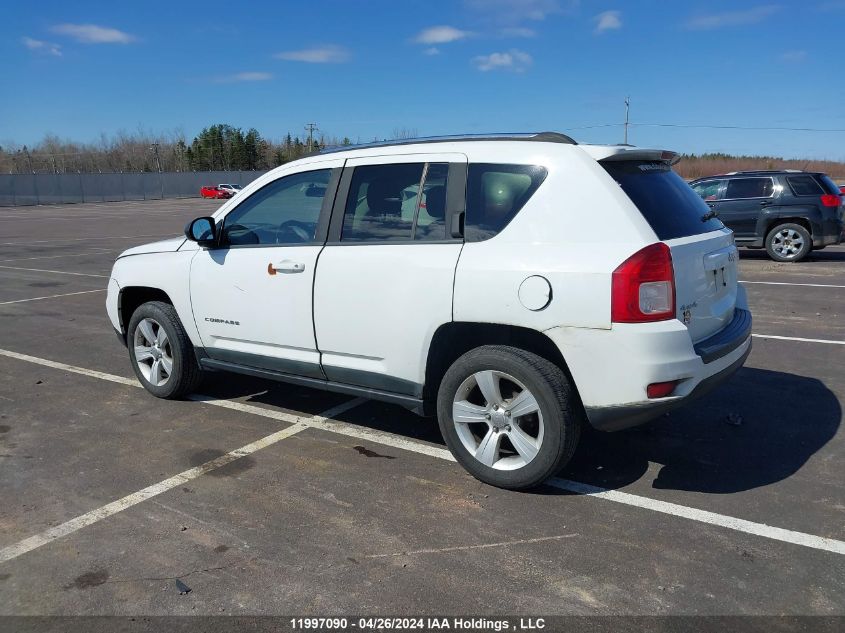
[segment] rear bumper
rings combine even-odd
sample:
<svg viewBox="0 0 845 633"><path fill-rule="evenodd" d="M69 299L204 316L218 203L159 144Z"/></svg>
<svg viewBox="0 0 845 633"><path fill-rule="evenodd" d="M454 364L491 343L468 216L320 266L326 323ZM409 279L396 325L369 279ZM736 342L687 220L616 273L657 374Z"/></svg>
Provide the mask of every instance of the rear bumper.
<svg viewBox="0 0 845 633"><path fill-rule="evenodd" d="M751 351L751 343L749 339L742 355L730 365L699 382L688 395L678 398L671 398L615 407L603 407L587 409L588 420L594 428L604 431L614 431L639 425L662 415L710 392L742 367Z"/></svg>
<svg viewBox="0 0 845 633"><path fill-rule="evenodd" d="M555 328L545 332L558 346L569 368L591 425L599 430L614 431L643 423L704 394L726 379L742 366L751 349L751 315L745 307L744 294L731 323L715 335L694 345L685 326L677 320L646 324L616 324L609 330L571 331L567 328ZM671 397L649 400L645 390L649 384L667 381L679 381Z"/></svg>
<svg viewBox="0 0 845 633"><path fill-rule="evenodd" d="M818 237L814 237L813 244L815 248L838 244L843 241L843 231L845 231L845 222L841 219L837 217L833 217L824 221L822 224L820 233Z"/></svg>

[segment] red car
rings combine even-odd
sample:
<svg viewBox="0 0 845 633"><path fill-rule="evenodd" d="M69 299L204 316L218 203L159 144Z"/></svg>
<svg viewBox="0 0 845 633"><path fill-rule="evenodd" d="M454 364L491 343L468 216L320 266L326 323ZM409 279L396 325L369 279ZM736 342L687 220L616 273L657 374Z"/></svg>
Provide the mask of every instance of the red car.
<svg viewBox="0 0 845 633"><path fill-rule="evenodd" d="M221 187L210 185L212 186L203 186L200 191L201 198L226 199L232 196L231 192L225 190L220 188Z"/></svg>

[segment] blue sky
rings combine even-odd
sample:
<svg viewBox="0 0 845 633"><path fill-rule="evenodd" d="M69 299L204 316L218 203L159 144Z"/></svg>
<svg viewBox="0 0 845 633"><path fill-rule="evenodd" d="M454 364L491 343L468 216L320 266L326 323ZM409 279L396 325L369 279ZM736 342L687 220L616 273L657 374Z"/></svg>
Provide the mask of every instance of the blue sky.
<svg viewBox="0 0 845 633"><path fill-rule="evenodd" d="M74 2L10 2L4 10L4 35L0 44L0 142L34 143L48 132L85 142L123 130L183 131L190 140L203 126L217 122L256 128L271 138L303 133L304 124L315 121L325 134L365 141L388 136L401 127L426 135L497 131L566 130L583 142L622 142L622 129L617 124L623 120L625 95L630 95L632 123L845 129L845 0L736 1L592 0L327 0L259 2ZM634 126L629 132L632 144L664 146L686 152L723 151L845 160L845 133L733 130Z"/></svg>

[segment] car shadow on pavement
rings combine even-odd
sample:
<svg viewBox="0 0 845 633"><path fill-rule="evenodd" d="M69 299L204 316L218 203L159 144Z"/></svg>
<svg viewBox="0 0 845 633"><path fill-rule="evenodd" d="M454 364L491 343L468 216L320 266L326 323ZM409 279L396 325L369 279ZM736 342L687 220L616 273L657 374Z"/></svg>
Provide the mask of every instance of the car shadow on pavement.
<svg viewBox="0 0 845 633"><path fill-rule="evenodd" d="M745 367L726 383L704 397L640 427L607 434L585 427L576 455L560 475L568 479L612 489L627 486L648 474L650 462L661 469L651 485L655 488L722 494L739 492L775 483L794 474L837 433L843 413L838 398L820 380L788 373ZM245 403L316 415L351 397L233 374L211 374L203 384L202 393L221 399L241 398ZM338 420L428 443L444 445L436 420L418 416L400 407L371 400L337 416ZM536 492L548 494L569 494L550 487L541 487Z"/></svg>
<svg viewBox="0 0 845 633"><path fill-rule="evenodd" d="M647 473L650 463L661 465L652 488L721 494L740 492L772 484L793 475L836 434L841 422L842 410L838 398L820 380L787 373L746 367L740 370L730 381L704 397L643 426L614 433L602 433L590 430L584 433L576 455L560 476L606 488L618 488L637 481Z"/></svg>

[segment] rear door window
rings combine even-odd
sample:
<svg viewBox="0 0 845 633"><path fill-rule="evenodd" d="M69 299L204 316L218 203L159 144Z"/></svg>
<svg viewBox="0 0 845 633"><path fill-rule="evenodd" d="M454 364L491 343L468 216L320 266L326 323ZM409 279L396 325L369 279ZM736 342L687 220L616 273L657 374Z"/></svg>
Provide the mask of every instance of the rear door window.
<svg viewBox="0 0 845 633"><path fill-rule="evenodd" d="M801 175L799 176L788 176L787 181L793 193L798 196L822 195L824 192L820 184L811 175Z"/></svg>
<svg viewBox="0 0 845 633"><path fill-rule="evenodd" d="M720 188L722 185L723 181L719 180L712 180L710 181L705 181L692 185L693 190L705 201L715 201L718 197Z"/></svg>
<svg viewBox="0 0 845 633"><path fill-rule="evenodd" d="M729 199L766 198L773 196L773 181L771 177L758 178L750 177L748 178L735 178L728 181L724 198Z"/></svg>
<svg viewBox="0 0 845 633"><path fill-rule="evenodd" d="M711 210L698 194L666 163L658 161L606 161L600 163L621 187L642 214L660 240L668 240L706 233L724 228L723 223L711 215Z"/></svg>
<svg viewBox="0 0 845 633"><path fill-rule="evenodd" d="M545 167L528 165L475 163L468 165L465 225L464 234L467 242L482 241L494 237L512 220L541 185L547 174Z"/></svg>
<svg viewBox="0 0 845 633"><path fill-rule="evenodd" d="M418 241L436 241L446 239L445 221L448 163L403 163L382 165L367 165L355 167L344 214L341 241L349 242Z"/></svg>

